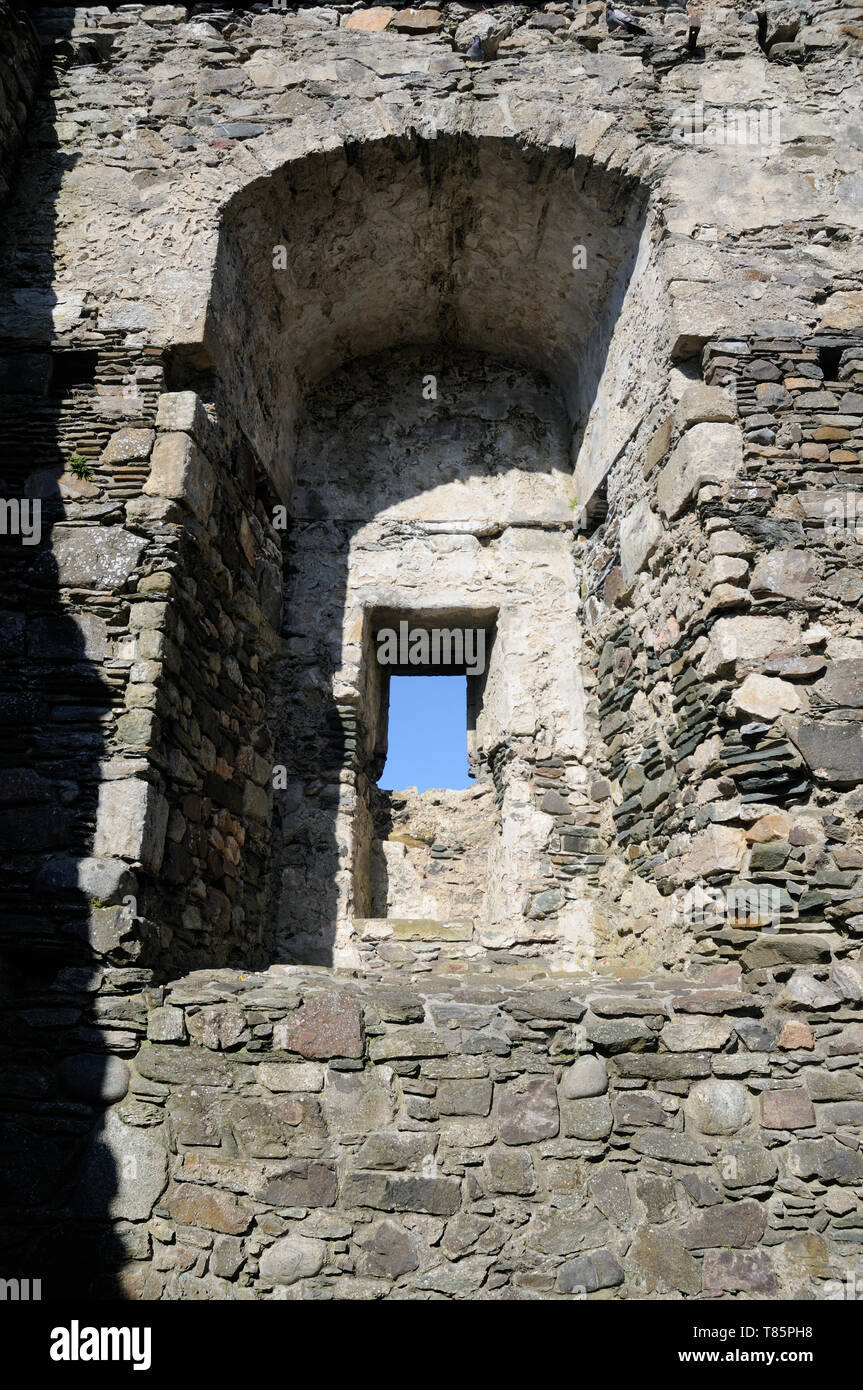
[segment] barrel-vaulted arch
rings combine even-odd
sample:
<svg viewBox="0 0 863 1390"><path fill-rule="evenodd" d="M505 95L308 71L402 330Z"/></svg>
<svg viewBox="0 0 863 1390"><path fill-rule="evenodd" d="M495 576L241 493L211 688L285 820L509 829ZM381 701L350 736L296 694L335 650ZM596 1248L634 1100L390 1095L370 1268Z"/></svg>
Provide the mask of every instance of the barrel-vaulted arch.
<svg viewBox="0 0 863 1390"><path fill-rule="evenodd" d="M498 136L451 132L355 140L292 159L235 192L222 210L200 360L211 368L215 413L227 434L240 429L281 500L302 520L291 542L293 590L286 607L287 659L275 676L269 713L276 720L275 761L292 771L287 797L275 798L271 871L274 891L266 929L279 959L347 960L349 918L363 914L360 865L371 833L373 710L368 705L364 659L354 629L371 600L395 593L397 570L387 569L387 546L362 581L349 559L362 527L383 514L380 470L395 469L389 506L418 527L416 594L441 603L441 585L459 607L458 581L471 567L466 554L447 579L423 528L459 515L434 468L425 430L404 408L417 376L399 373L398 361L446 361L448 386L474 371L468 358L508 361L538 383L516 375L510 404L486 402L487 436L479 454L467 446L472 428L455 420L445 471L457 488L494 458L498 481L480 495L500 528L527 517L548 564L542 526L568 525L567 501L550 477L575 464L577 501L586 503L636 423L654 404L665 341L653 251L657 240L645 184L563 146ZM554 448L547 434L530 455L499 415L542 393L539 378L550 380L569 420ZM345 436L330 433L316 460L310 456L322 386L341 377ZM387 386L375 408L372 389L351 405L343 374L384 355L390 365L376 375ZM562 583L558 641L569 650L577 638L577 585ZM358 729L348 764L331 757L325 732L333 723ZM344 460L359 486L345 516L330 514ZM310 481L324 497L332 531L305 526ZM368 441L369 408L392 422L390 452ZM525 617L501 615L510 642ZM582 696L567 689L575 724ZM469 390L483 392L478 364Z"/></svg>
<svg viewBox="0 0 863 1390"><path fill-rule="evenodd" d="M297 544L308 550L308 585L286 598L281 648L267 649L263 720L232 730L232 743L254 748L275 767L299 758L293 793L280 797L268 786L271 815L249 819L247 849L257 883L273 885L269 911L260 892L241 929L266 955L287 958L331 963L339 951L334 931L360 904L344 887L362 856L373 775L374 713L368 708L363 617L370 605L405 606L398 594L369 594L350 568L358 531L383 515L380 488L359 486L349 516L334 517L325 501L322 519L333 522L320 544L302 518L310 490L330 478L330 500L339 492L340 464L359 482L392 473L392 504L417 531L422 580L413 599L448 586L450 608L465 609L464 572L456 561L448 580L430 560L434 527L464 513L436 510L451 480L497 478L481 498L501 537L512 525L551 533L569 528L572 499L585 506L644 417L657 407L667 373L666 289L657 251L661 230L646 179L564 142L451 131L350 137L282 160L269 149L266 172L239 185L235 168L211 238L189 252L188 289L177 305L178 326L165 343L170 391L194 386L208 395L209 423L202 436L242 488L256 488L259 508L279 499L300 522L291 531L288 575L296 590ZM326 385L359 361L382 360L381 439L367 417L369 392L357 404L366 421L350 448L330 431L325 448L312 457ZM402 405L418 381L404 372L426 352L446 365L449 385L473 373L461 424L453 397L411 437ZM578 637L578 585L566 579L555 644L569 651ZM411 467L429 436L453 438L443 477ZM291 853L313 851L311 883L292 899L282 891ZM557 402L551 434L535 412L550 380ZM583 704L575 667L563 703L577 712ZM494 374L500 385L467 419ZM476 450L469 443L486 420L495 421ZM377 567L375 585L389 592L393 578ZM271 485L257 487L250 451ZM570 466L575 472L571 489L555 480ZM500 363L512 364L512 390ZM520 691L512 699L539 708ZM530 614L516 620L527 633Z"/></svg>
<svg viewBox="0 0 863 1390"><path fill-rule="evenodd" d="M585 502L655 388L651 366L661 350L652 251L655 239L645 186L634 176L610 170L567 147L534 145L515 138L448 133L435 136L402 135L351 142L292 160L236 192L223 210L204 331L205 350L221 386L220 408L238 423L284 501L290 496L297 424L306 390L353 358L400 346L436 343L502 354L546 373L563 393L573 427L573 457L580 453L580 496ZM602 441L588 423L591 413L602 426Z"/></svg>

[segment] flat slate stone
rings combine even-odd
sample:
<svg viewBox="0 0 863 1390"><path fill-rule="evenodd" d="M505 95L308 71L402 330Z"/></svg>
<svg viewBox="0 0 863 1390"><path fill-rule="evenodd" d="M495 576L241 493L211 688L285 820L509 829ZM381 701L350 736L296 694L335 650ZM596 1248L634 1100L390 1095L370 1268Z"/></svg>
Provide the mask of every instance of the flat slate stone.
<svg viewBox="0 0 863 1390"><path fill-rule="evenodd" d="M726 1250L713 1249L706 1251L703 1264L703 1287L706 1294L749 1292L765 1297L775 1296L779 1291L779 1283L769 1253L763 1250Z"/></svg>
<svg viewBox="0 0 863 1390"><path fill-rule="evenodd" d="M296 1053L310 1060L320 1060L334 1057L359 1058L363 1056L364 1050L362 1007L355 996L344 991L332 990L308 999L285 1019L276 1025L275 1034L276 1046L285 1051Z"/></svg>
<svg viewBox="0 0 863 1390"><path fill-rule="evenodd" d="M814 775L834 786L851 787L863 781L863 729L857 724L846 724L824 720L818 721L792 715L786 718L788 733Z"/></svg>
<svg viewBox="0 0 863 1390"><path fill-rule="evenodd" d="M458 1179L449 1177L425 1177L417 1175L404 1176L378 1172L360 1172L349 1173L343 1185L342 1202L345 1207L357 1206L396 1212L416 1212L439 1216L451 1216L458 1210L461 1202L461 1191Z"/></svg>
<svg viewBox="0 0 863 1390"><path fill-rule="evenodd" d="M757 1245L766 1230L767 1222L766 1205L748 1197L739 1201L706 1208L698 1213L680 1228L679 1237L686 1248L697 1249L712 1247L749 1247Z"/></svg>
<svg viewBox="0 0 863 1390"><path fill-rule="evenodd" d="M638 1152L650 1157L669 1162L688 1164L708 1163L710 1159L705 1148L684 1135L661 1129L636 1134L632 1141L632 1147Z"/></svg>
<svg viewBox="0 0 863 1390"><path fill-rule="evenodd" d="M469 919L461 919L446 921L438 921L430 919L387 919L387 925L392 926L395 939L402 941L420 940L435 941L467 941L472 938L474 928L473 921Z"/></svg>
<svg viewBox="0 0 863 1390"><path fill-rule="evenodd" d="M863 708L863 658L850 658L830 662L823 677L812 688L813 694L826 704L850 708Z"/></svg>
<svg viewBox="0 0 863 1390"><path fill-rule="evenodd" d="M790 1146L791 1171L801 1178L817 1177L825 1181L846 1185L859 1184L863 1179L863 1156L857 1151L850 1149L831 1138L819 1140L800 1140Z"/></svg>

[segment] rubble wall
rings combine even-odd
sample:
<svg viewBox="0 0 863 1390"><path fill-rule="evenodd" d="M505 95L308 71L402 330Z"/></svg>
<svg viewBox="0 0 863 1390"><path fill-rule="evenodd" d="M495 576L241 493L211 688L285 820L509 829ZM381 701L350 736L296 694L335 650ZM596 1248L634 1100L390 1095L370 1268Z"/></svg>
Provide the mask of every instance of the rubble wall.
<svg viewBox="0 0 863 1390"><path fill-rule="evenodd" d="M275 13L139 6L42 16L44 77L31 101L36 48L7 5L0 17L14 39L0 131L5 178L0 356L6 501L41 503L39 536L3 535L3 910L5 1251L12 1277L74 1267L83 1288L135 1297L404 1297L830 1296L825 1283L859 1273L860 1169L860 717L861 177L857 130L861 33L854 6L815 1L794 14L712 5L696 24L682 10L648 11L644 39L609 34L597 6L424 11L422 21L338 5ZM310 391L358 355L437 343L514 360L552 380L570 412L574 510L564 540L580 570L579 642L559 644L591 698L580 759L536 758L528 794L548 833L537 911L550 941L564 912L594 972L575 981L499 942L469 964L461 942L362 952L353 972L273 968L271 885L276 673L296 630L282 604L284 532L294 518L295 441ZM727 128L741 112L769 112L756 144L692 137L706 110ZM490 48L479 66L464 56L478 25ZM208 983L185 972L231 968Z"/></svg>
<svg viewBox="0 0 863 1390"><path fill-rule="evenodd" d="M151 993L135 1022L148 1037L116 1082L129 1091L107 1110L85 1158L78 1240L87 1240L87 1206L99 1208L106 1152L113 1155L120 1178L107 1197L123 1259L115 1277L125 1297L184 1299L839 1299L860 1272L863 1094L859 1069L863 977L859 963L827 966L796 970L780 992L758 986L728 964L662 978L603 979L511 971L378 979L276 966L258 976L205 970Z"/></svg>

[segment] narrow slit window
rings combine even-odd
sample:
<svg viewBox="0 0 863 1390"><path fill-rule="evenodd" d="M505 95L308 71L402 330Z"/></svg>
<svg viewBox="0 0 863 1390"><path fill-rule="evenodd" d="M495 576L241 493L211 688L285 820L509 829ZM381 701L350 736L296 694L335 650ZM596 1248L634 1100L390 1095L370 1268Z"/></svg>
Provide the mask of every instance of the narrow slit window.
<svg viewBox="0 0 863 1390"><path fill-rule="evenodd" d="M387 760L378 784L383 790L399 790L414 786L421 792L433 788L460 790L474 785L468 771L467 740L467 678L463 675L403 676L393 675L389 685L388 742Z"/></svg>

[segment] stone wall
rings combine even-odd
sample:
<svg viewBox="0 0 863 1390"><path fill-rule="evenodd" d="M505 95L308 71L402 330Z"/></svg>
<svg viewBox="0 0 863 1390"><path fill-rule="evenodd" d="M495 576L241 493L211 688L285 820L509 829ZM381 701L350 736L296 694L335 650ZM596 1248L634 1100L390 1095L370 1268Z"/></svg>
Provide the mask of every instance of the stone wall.
<svg viewBox="0 0 863 1390"><path fill-rule="evenodd" d="M274 967L258 976L206 970L149 993L139 1017L149 1036L118 1083L129 1090L104 1116L85 1163L77 1221L86 1244L88 1205L100 1213L109 1152L121 1177L106 1195L124 1260L117 1279L127 1298L326 1299L835 1298L861 1267L863 1157L858 1150L863 1098L859 1064L863 972L849 964L793 971L777 994L726 964L666 978L590 979L527 970L428 975L418 983Z"/></svg>
<svg viewBox="0 0 863 1390"><path fill-rule="evenodd" d="M248 743L249 730L267 753L263 684L280 616L280 547L263 501L256 504L254 470L249 459L224 459L199 399L192 393L158 395L162 366L101 347L92 352L94 382L69 386L63 379L64 353L43 354L38 368L53 372L45 397L27 393L21 355L5 358L19 390L4 397L13 448L6 485L40 505L47 548L11 547L9 606L26 594L30 621L26 636L11 610L7 618L9 657L4 666L7 716L16 719L14 757L3 773L8 856L5 863L7 938L60 953L83 926L96 958L124 964L207 959L253 948L265 892L261 864L267 853L270 767ZM31 764L21 762L22 740Z"/></svg>
<svg viewBox="0 0 863 1390"><path fill-rule="evenodd" d="M853 6L814 0L799 8L644 9L645 37L609 33L600 6L372 8L343 4L279 11L138 5L38 15L44 80L28 23L0 4L12 61L0 69L0 175L12 183L0 214L0 383L4 436L4 502L41 504L38 538L3 533L2 866L4 1270L139 1298L830 1297L830 1283L861 1272L860 920L861 642L860 464L863 381L859 119L860 29ZM339 917L340 875L388 829L373 789L382 711L368 700L367 629L339 590L348 568L408 607L412 597L499 609L509 582L535 598L539 555L560 588L527 634L519 716L478 734L475 756L490 827L528 827L485 883L523 919L517 932L387 926L380 882ZM454 437L451 414L419 405L399 434L397 378L368 376L409 358L473 363L475 394ZM303 863L331 865L279 920L269 895L282 876L290 816L323 828ZM778 110L781 142L739 146L685 135L703 107L726 118ZM273 963L342 926L347 953L339 971ZM334 838L334 807L359 788L367 819ZM280 802L274 767L296 771L294 801ZM526 468L517 488L499 486L510 450ZM454 527L433 494L467 498ZM350 454L351 426L364 421L364 448Z"/></svg>
<svg viewBox="0 0 863 1390"><path fill-rule="evenodd" d="M860 930L861 852L856 844L863 760L860 722L863 577L859 528L860 338L835 332L804 340L778 336L710 344L704 351L704 384L680 379L675 407L631 463L631 473L610 479L608 519L585 544L588 643L594 650L598 776L591 789L604 859L591 870L604 886L618 876L631 934L633 894L662 914L661 892L671 921L694 884L708 884L731 910L692 914L701 958L747 951L762 961L815 959L824 948L847 950ZM738 431L739 464L723 482L717 464L724 434ZM759 900L782 933L767 946L760 938ZM644 477L655 498L632 506L632 488L644 489Z"/></svg>

